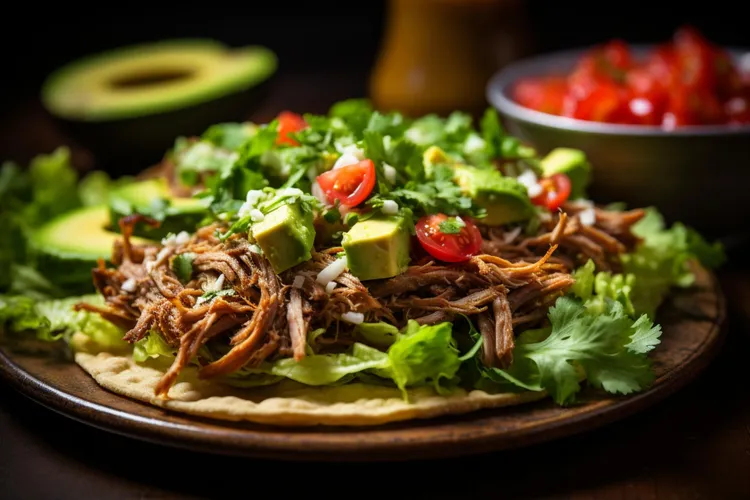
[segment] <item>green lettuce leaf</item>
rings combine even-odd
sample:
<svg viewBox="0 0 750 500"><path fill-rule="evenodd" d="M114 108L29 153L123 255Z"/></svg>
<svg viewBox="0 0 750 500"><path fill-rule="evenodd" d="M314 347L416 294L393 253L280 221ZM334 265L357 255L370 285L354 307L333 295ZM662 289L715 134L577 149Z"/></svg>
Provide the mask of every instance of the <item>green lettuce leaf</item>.
<svg viewBox="0 0 750 500"><path fill-rule="evenodd" d="M68 343L74 333L79 332L85 334L93 341L106 348L121 349L127 348L128 344L122 339L124 332L120 329L96 313L74 310L74 305L81 302L102 306L105 300L99 295L88 295L58 299L39 300L26 296L0 296L0 327L11 333L22 334L33 330L38 339L48 341L62 340Z"/></svg>
<svg viewBox="0 0 750 500"><path fill-rule="evenodd" d="M677 222L667 229L661 214L654 208L649 208L645 217L633 227L633 233L644 240L634 252L622 256L624 272L634 276L631 298L636 312L654 317L657 308L663 301L672 287L689 287L694 283L695 277L690 266L690 261L697 260L707 268L715 268L723 264L726 259L722 245L718 242L709 245L695 230Z"/></svg>
<svg viewBox="0 0 750 500"><path fill-rule="evenodd" d="M401 390L404 398L408 400L407 388L429 384L442 394L457 381L456 374L462 362L452 334L452 324L447 322L430 326L423 326L411 320L401 332L387 327L380 323L358 328L359 332L377 333L382 339L392 336L396 337L385 352L356 341L346 353L310 354L299 361L287 357L271 362L266 362L256 368L244 368L228 377L228 384L250 386L268 384L275 380L288 379L304 384L314 386L342 384L362 376L368 382L379 379L384 382L389 382Z"/></svg>

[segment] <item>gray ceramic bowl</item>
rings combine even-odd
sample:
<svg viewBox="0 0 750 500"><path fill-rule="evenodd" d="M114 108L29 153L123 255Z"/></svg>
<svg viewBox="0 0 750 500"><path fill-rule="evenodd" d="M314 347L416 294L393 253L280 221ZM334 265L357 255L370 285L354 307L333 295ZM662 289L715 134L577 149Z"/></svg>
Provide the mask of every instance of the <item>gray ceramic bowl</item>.
<svg viewBox="0 0 750 500"><path fill-rule="evenodd" d="M580 149L586 152L594 170L591 197L600 202L624 201L631 206L657 205L669 221L681 220L712 236L723 236L744 232L750 228L750 126L692 126L670 131L651 126L605 124L556 116L522 107L511 99L512 86L521 78L567 72L587 49L541 55L508 65L493 76L487 85L487 98L500 114L508 131L529 143L542 153L561 146ZM637 46L636 54L648 50L648 46ZM746 51L732 50L733 57L737 58Z"/></svg>

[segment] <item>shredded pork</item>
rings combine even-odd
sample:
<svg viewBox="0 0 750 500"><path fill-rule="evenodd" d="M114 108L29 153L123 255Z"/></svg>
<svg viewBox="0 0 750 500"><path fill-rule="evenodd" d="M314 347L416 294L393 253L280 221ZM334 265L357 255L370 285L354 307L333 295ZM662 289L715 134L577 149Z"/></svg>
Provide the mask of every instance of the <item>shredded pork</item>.
<svg viewBox="0 0 750 500"><path fill-rule="evenodd" d="M343 248L315 248L311 259L277 276L267 259L250 245L244 235L238 234L223 242L216 237L217 224L201 228L184 244L140 246L130 242L135 222L157 223L142 216L130 216L120 221L123 238L114 248L111 268L101 262L93 272L94 285L107 301L104 308L82 303L76 307L94 311L126 330L124 339L135 343L153 332L176 350L176 358L155 391L164 397L188 362L198 359L200 377L215 378L285 356L301 361L311 348L315 353L339 350L356 341L367 342L358 336L355 325L346 320L354 313L361 314L365 322L384 321L402 328L410 319L426 325L453 320L461 315L472 318L482 337L481 359L486 365L504 368L510 366L517 333L545 322L549 306L573 285L572 270L590 258L603 269L618 269L618 255L632 248L636 241L629 228L644 216L643 211L613 212L596 208L594 225L583 225L578 215L589 206L581 203L567 203L560 212L543 221L536 234L529 236L519 229L482 228L484 239L482 253L463 263L448 264L422 259L413 263L402 275L364 284L348 271L336 276L332 290L316 281L317 274L335 260ZM192 254L192 277L183 284L172 269L173 258L184 253ZM223 354L215 359L203 359L200 348L211 341L224 345Z"/></svg>

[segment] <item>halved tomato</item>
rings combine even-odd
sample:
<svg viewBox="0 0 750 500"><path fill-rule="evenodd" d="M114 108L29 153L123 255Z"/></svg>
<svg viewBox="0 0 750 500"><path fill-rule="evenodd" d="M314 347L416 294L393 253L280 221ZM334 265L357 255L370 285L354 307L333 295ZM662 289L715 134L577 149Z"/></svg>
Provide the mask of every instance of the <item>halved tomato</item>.
<svg viewBox="0 0 750 500"><path fill-rule="evenodd" d="M480 252L482 243L482 236L475 224L470 220L448 216L442 213L423 216L416 224L416 232L417 238L421 245L432 257L445 262L464 262Z"/></svg>
<svg viewBox="0 0 750 500"><path fill-rule="evenodd" d="M316 177L318 184L328 200L332 205L337 199L341 205L348 207L354 207L365 201L374 188L376 181L376 170L372 160L366 159L357 163L330 170Z"/></svg>
<svg viewBox="0 0 750 500"><path fill-rule="evenodd" d="M551 211L557 210L570 196L571 188L571 182L567 175L559 173L551 176L540 179L539 182L543 189L541 193L531 199L532 203L546 208Z"/></svg>
<svg viewBox="0 0 750 500"><path fill-rule="evenodd" d="M294 146L299 146L298 142L290 137L289 134L303 129L307 127L307 124L301 115L288 111L282 111L277 118L279 122L278 133L276 144L286 144Z"/></svg>

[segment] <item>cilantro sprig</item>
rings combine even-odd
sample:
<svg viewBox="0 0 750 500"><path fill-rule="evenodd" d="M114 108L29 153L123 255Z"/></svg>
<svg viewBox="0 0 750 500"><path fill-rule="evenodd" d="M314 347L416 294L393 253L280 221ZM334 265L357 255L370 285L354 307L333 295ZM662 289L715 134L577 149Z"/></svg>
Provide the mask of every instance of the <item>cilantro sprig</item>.
<svg viewBox="0 0 750 500"><path fill-rule="evenodd" d="M445 220L440 222L438 227L440 232L444 234L459 234L464 227L466 227L466 223L459 217L450 217Z"/></svg>
<svg viewBox="0 0 750 500"><path fill-rule="evenodd" d="M607 298L604 308L596 313L590 313L581 300L569 295L559 298L549 312L548 316L551 326L541 330L530 330L518 336L513 353L513 363L508 370L480 367L482 378L479 383L488 381L503 383L533 391L547 391L558 404L567 405L574 402L583 380L593 386L614 394L628 394L645 389L653 382L654 376L647 353L660 343L661 328L644 315L635 320L626 313L622 303Z"/></svg>

